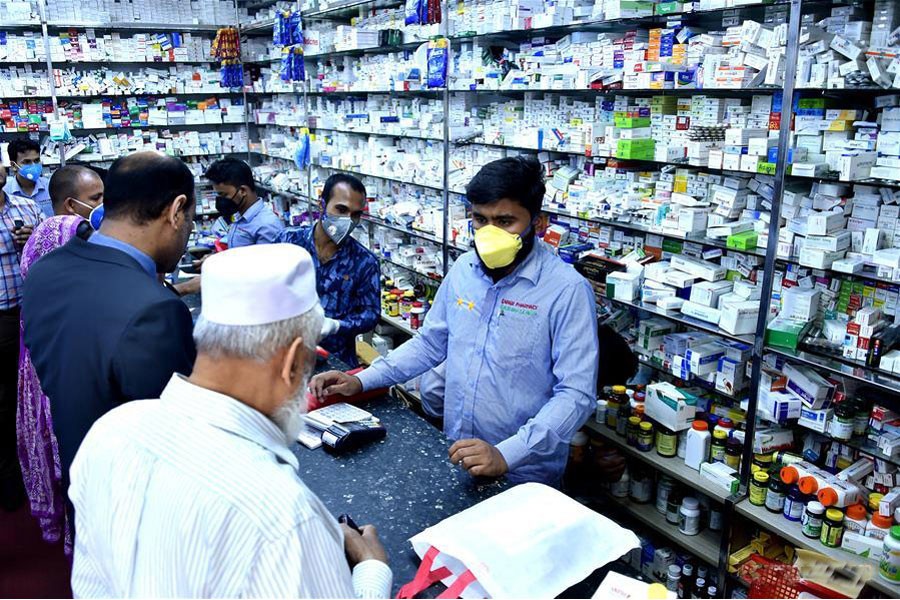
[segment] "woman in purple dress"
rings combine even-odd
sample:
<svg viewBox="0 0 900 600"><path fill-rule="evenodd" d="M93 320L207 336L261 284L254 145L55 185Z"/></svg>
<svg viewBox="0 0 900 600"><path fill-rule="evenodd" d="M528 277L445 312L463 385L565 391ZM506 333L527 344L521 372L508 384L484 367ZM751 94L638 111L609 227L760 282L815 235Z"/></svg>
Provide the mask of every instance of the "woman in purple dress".
<svg viewBox="0 0 900 600"><path fill-rule="evenodd" d="M42 390L28 351L24 345L23 322L20 317L20 350L18 392L17 425L18 454L22 469L24 482L32 513L39 520L44 540L48 542L57 542L61 539L65 540L64 548L67 555L71 555L72 547L70 528L66 518L65 503L60 484L61 473L57 442L53 431L49 400ZM43 221L35 230L23 250L21 264L22 278L27 278L30 267L41 257L63 245L78 233L79 225L88 223L78 216L56 216Z"/></svg>

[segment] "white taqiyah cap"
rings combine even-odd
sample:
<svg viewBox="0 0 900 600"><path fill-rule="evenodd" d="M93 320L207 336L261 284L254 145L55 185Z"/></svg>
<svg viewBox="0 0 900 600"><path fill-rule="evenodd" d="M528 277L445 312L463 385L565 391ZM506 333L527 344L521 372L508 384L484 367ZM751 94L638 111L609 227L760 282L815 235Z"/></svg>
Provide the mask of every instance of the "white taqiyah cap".
<svg viewBox="0 0 900 600"><path fill-rule="evenodd" d="M305 249L293 244L262 244L231 249L212 256L203 263L201 289L203 298L201 314L207 321L224 325L247 326L268 324L299 316L313 308L319 301L316 288L315 269L310 255Z"/></svg>

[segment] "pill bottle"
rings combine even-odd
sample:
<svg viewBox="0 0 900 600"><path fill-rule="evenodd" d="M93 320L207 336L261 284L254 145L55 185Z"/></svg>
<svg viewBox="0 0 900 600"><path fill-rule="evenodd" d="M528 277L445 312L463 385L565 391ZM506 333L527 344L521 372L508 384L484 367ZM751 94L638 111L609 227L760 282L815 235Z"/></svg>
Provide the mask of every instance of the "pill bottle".
<svg viewBox="0 0 900 600"><path fill-rule="evenodd" d="M596 400L595 417L595 422L602 425L605 425L606 421L608 406L608 401L604 399Z"/></svg>
<svg viewBox="0 0 900 600"><path fill-rule="evenodd" d="M834 417L831 422L830 427L830 432L831 436L840 441L848 441L853 437L855 418L855 409L852 402L846 400L839 403L834 410Z"/></svg>
<svg viewBox="0 0 900 600"><path fill-rule="evenodd" d="M819 538L821 543L827 547L834 548L840 547L842 539L844 520L844 515L839 509L831 508L826 510L821 533Z"/></svg>
<svg viewBox="0 0 900 600"><path fill-rule="evenodd" d="M741 441L731 438L726 442L725 464L739 472L740 470L742 447Z"/></svg>
<svg viewBox="0 0 900 600"><path fill-rule="evenodd" d="M884 544L882 554L879 563L879 576L892 583L900 583L900 526L892 526L890 532L890 534L884 538Z"/></svg>
<svg viewBox="0 0 900 600"><path fill-rule="evenodd" d="M663 426L658 426L656 433L656 450L658 455L665 457L675 457L677 452L678 438L677 434L673 431Z"/></svg>
<svg viewBox="0 0 900 600"><path fill-rule="evenodd" d="M636 472L634 476L631 478L629 495L634 502L639 503L646 503L650 501L652 494L652 480L646 473L640 472Z"/></svg>
<svg viewBox="0 0 900 600"><path fill-rule="evenodd" d="M870 511L876 514L879 510L880 503L884 496L884 494L876 492L871 492L868 496L868 506Z"/></svg>
<svg viewBox="0 0 900 600"><path fill-rule="evenodd" d="M627 469L622 475L619 480L610 484L610 492L612 496L619 498L627 498L629 493L630 483L630 477Z"/></svg>
<svg viewBox="0 0 900 600"><path fill-rule="evenodd" d="M721 531L722 527L722 514L721 507L716 504L711 504L709 510L709 529L712 531Z"/></svg>
<svg viewBox="0 0 900 600"><path fill-rule="evenodd" d="M661 514L666 514L668 499L675 486L674 482L670 477L662 476L657 485L656 501L655 504L657 512Z"/></svg>
<svg viewBox="0 0 900 600"><path fill-rule="evenodd" d="M752 477L749 488L749 499L751 504L758 506L765 506L768 490L769 474L763 471L757 471Z"/></svg>
<svg viewBox="0 0 900 600"><path fill-rule="evenodd" d="M751 475L761 470L767 472L770 470L773 464L773 458L772 454L754 454L751 466Z"/></svg>
<svg viewBox="0 0 900 600"><path fill-rule="evenodd" d="M666 521L671 524L676 525L679 523L681 502L680 493L676 490L673 489L669 494L666 507Z"/></svg>
<svg viewBox="0 0 900 600"><path fill-rule="evenodd" d="M681 567L673 564L674 565L669 565L666 580L666 590L673 592L677 592L678 587L678 583L681 577Z"/></svg>
<svg viewBox="0 0 900 600"><path fill-rule="evenodd" d="M705 421L699 420L693 421L691 429L687 433L687 444L685 456L685 464L692 469L699 470L701 464L709 460L709 453L711 441L711 436L708 430L709 426Z"/></svg>
<svg viewBox="0 0 900 600"><path fill-rule="evenodd" d="M606 425L611 429L615 430L617 426L617 417L619 409L619 398L614 394L610 394L607 400Z"/></svg>
<svg viewBox="0 0 900 600"><path fill-rule="evenodd" d="M861 489L855 484L851 482L845 482L831 478L828 482L817 491L817 498L824 506L829 507L844 508L854 504L860 503L863 499L863 494Z"/></svg>
<svg viewBox="0 0 900 600"><path fill-rule="evenodd" d="M421 302L416 301L412 303L412 307L410 310L410 329L417 330L424 324L424 308Z"/></svg>
<svg viewBox="0 0 900 600"><path fill-rule="evenodd" d="M859 400L856 406L854 420L854 435L859 436L865 435L868 428L870 417L870 409L867 403L863 400Z"/></svg>
<svg viewBox="0 0 900 600"><path fill-rule="evenodd" d="M825 510L824 506L816 500L810 500L807 504L801 519L801 531L805 537L816 539L820 537L822 529Z"/></svg>
<svg viewBox="0 0 900 600"><path fill-rule="evenodd" d="M777 476L770 476L765 503L766 509L773 513L780 514L783 512L786 498L786 486Z"/></svg>
<svg viewBox="0 0 900 600"><path fill-rule="evenodd" d="M638 450L645 452L649 452L654 447L654 437L653 424L648 421L642 421L639 426L637 445Z"/></svg>
<svg viewBox="0 0 900 600"><path fill-rule="evenodd" d="M794 522L798 522L801 520L806 503L806 498L796 485L789 487L787 495L785 499L782 513L785 518Z"/></svg>
<svg viewBox="0 0 900 600"><path fill-rule="evenodd" d="M679 531L685 535L697 535L700 530L700 514L699 501L693 497L685 497L682 502L680 510L679 527Z"/></svg>
<svg viewBox="0 0 900 600"><path fill-rule="evenodd" d="M893 520L889 517L884 516L879 513L875 513L870 521L868 522L865 533L865 536L884 540L888 535L893 524Z"/></svg>
<svg viewBox="0 0 900 600"><path fill-rule="evenodd" d="M637 416L630 416L628 420L626 428L626 441L629 446L637 447L638 439L638 433L640 428L641 418Z"/></svg>
<svg viewBox="0 0 900 600"><path fill-rule="evenodd" d="M846 507L844 525L845 531L856 533L861 535L865 535L869 521L867 511L864 505L860 504L856 504Z"/></svg>
<svg viewBox="0 0 900 600"><path fill-rule="evenodd" d="M725 462L727 439L727 434L724 430L718 429L713 432L713 435L710 448L710 462Z"/></svg>

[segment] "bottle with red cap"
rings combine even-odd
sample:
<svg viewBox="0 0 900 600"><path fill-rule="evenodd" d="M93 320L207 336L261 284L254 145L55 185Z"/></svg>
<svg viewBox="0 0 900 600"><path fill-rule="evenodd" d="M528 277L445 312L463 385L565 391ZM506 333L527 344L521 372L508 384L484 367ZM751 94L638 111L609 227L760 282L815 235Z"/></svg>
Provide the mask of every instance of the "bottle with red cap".
<svg viewBox="0 0 900 600"><path fill-rule="evenodd" d="M711 437L707 421L697 419L692 423L692 427L687 433L687 438L685 458L685 464L689 467L699 471L701 464L708 461L711 442Z"/></svg>
<svg viewBox="0 0 900 600"><path fill-rule="evenodd" d="M827 508L843 508L863 502L864 495L860 487L851 482L840 481L835 478L830 478L825 485L821 487L817 492L817 499Z"/></svg>

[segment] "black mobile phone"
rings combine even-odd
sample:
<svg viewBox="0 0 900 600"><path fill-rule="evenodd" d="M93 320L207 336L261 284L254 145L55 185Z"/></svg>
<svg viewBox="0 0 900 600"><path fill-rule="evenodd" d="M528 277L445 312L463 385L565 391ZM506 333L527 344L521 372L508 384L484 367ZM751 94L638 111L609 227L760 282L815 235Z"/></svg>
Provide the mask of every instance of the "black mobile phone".
<svg viewBox="0 0 900 600"><path fill-rule="evenodd" d="M24 221L20 219L15 219L14 222L14 227L16 230L20 229L25 226L24 225Z"/></svg>
<svg viewBox="0 0 900 600"><path fill-rule="evenodd" d="M362 531L349 515L343 512L338 518L339 523L345 524L359 533L362 534Z"/></svg>

